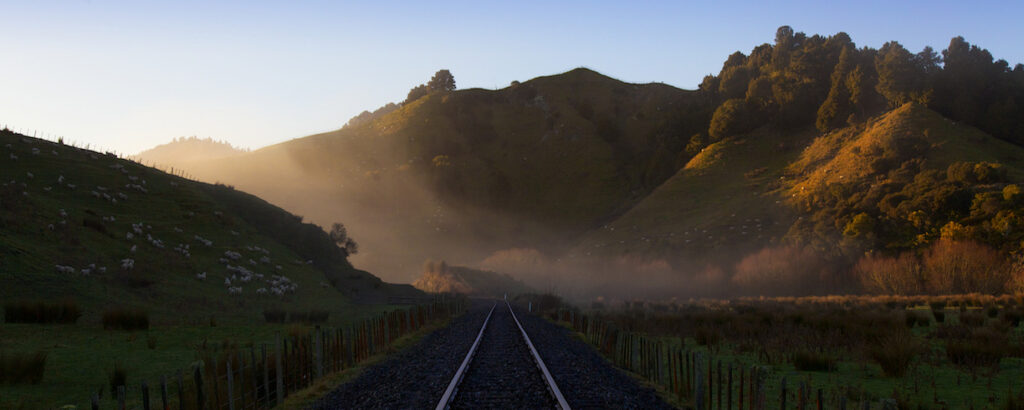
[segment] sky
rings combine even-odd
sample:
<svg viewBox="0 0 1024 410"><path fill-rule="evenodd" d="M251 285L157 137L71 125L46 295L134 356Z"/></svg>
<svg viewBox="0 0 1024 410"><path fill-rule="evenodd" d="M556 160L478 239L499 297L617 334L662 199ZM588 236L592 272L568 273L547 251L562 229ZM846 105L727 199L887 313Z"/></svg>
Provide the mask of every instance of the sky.
<svg viewBox="0 0 1024 410"><path fill-rule="evenodd" d="M409 89L426 81L440 68L452 70L459 88L503 88L511 82L586 67L630 83L661 82L687 89L695 88L706 74L717 74L727 55L773 41L776 28L786 24L809 35L847 32L858 46L878 47L894 39L915 53L927 45L942 51L957 34L1013 65L1024 61L1024 31L1017 20L1024 15L1024 2L1018 1L726 1L454 1L120 1L0 1L0 125L126 154L133 154L180 136L209 137L251 149L341 127L353 115L404 99Z"/></svg>

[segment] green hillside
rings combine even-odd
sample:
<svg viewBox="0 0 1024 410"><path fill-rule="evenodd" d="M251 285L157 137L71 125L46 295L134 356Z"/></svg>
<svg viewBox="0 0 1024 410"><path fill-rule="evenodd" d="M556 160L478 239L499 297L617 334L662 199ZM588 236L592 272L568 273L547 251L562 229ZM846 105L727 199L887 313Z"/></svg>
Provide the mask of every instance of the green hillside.
<svg viewBox="0 0 1024 410"><path fill-rule="evenodd" d="M15 134L7 130L0 132L3 165L0 174L0 283L0 300L73 298L84 308L86 321L97 320L102 307L124 306L148 310L157 321L183 321L216 315L256 320L264 308L341 310L355 301L381 301L388 293L409 291L388 285L366 272L354 268L320 228L248 194L227 187L197 183L111 156Z"/></svg>

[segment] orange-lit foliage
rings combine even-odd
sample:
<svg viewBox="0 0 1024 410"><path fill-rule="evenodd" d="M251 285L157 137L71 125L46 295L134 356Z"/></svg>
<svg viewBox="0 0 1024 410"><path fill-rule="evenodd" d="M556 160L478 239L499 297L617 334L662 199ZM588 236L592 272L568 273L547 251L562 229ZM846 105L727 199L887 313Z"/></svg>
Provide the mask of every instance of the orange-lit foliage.
<svg viewBox="0 0 1024 410"><path fill-rule="evenodd" d="M992 294L1003 292L1010 277L1010 270L1004 258L994 250L984 245L969 241L957 241L941 239L925 252L922 259L922 270L927 280L927 290L932 293L959 293L978 292Z"/></svg>
<svg viewBox="0 0 1024 410"><path fill-rule="evenodd" d="M1014 291L1020 279L1014 277L1013 272L1006 260L995 250L978 242L942 238L926 250L920 259L910 253L905 253L897 257L890 257L869 255L862 258L854 268L853 272L866 292L878 294L950 294L976 292L990 294L996 294L1008 291Z"/></svg>

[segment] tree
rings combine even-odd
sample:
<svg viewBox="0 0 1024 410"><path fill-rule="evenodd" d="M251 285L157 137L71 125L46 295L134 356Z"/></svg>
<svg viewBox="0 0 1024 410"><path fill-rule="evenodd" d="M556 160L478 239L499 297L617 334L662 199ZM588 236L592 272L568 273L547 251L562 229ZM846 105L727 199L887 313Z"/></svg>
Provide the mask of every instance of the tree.
<svg viewBox="0 0 1024 410"><path fill-rule="evenodd" d="M728 100L716 109L712 117L709 129L709 134L712 138L712 142L718 141L726 137L747 132L760 125L757 116L756 110L752 109L745 99L738 98Z"/></svg>
<svg viewBox="0 0 1024 410"><path fill-rule="evenodd" d="M402 104L407 104L417 100L418 99L430 93L426 85L421 84L411 89L408 94L406 99Z"/></svg>
<svg viewBox="0 0 1024 410"><path fill-rule="evenodd" d="M876 58L876 68L878 75L877 91L888 101L891 108L896 108L908 102L913 101L924 95L923 79L924 73L913 55L897 42L893 41L887 43L880 49Z"/></svg>
<svg viewBox="0 0 1024 410"><path fill-rule="evenodd" d="M336 223L333 224L329 234L330 237L335 243L345 254L347 256L358 253L358 244L347 234L347 230L342 223Z"/></svg>
<svg viewBox="0 0 1024 410"><path fill-rule="evenodd" d="M454 91L456 88L456 83L454 77L448 69L441 69L433 76L427 84L427 87L430 92L441 91Z"/></svg>

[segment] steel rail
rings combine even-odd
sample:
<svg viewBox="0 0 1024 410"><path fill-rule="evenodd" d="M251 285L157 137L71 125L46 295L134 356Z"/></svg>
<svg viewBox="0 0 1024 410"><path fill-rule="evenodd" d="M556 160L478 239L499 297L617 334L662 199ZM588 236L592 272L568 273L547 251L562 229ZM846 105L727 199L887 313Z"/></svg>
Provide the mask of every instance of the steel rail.
<svg viewBox="0 0 1024 410"><path fill-rule="evenodd" d="M531 341L528 335L516 316L510 304L506 299L506 303L513 318L527 344L537 366L543 375L549 391L556 400L560 409L567 410L571 409L556 384L543 361Z"/></svg>
<svg viewBox="0 0 1024 410"><path fill-rule="evenodd" d="M441 399L436 406L436 410L442 410L447 409L450 403L454 398L458 386L464 377L470 363L477 350L490 318L497 305L496 301L487 316L475 340L468 353L449 384Z"/></svg>

